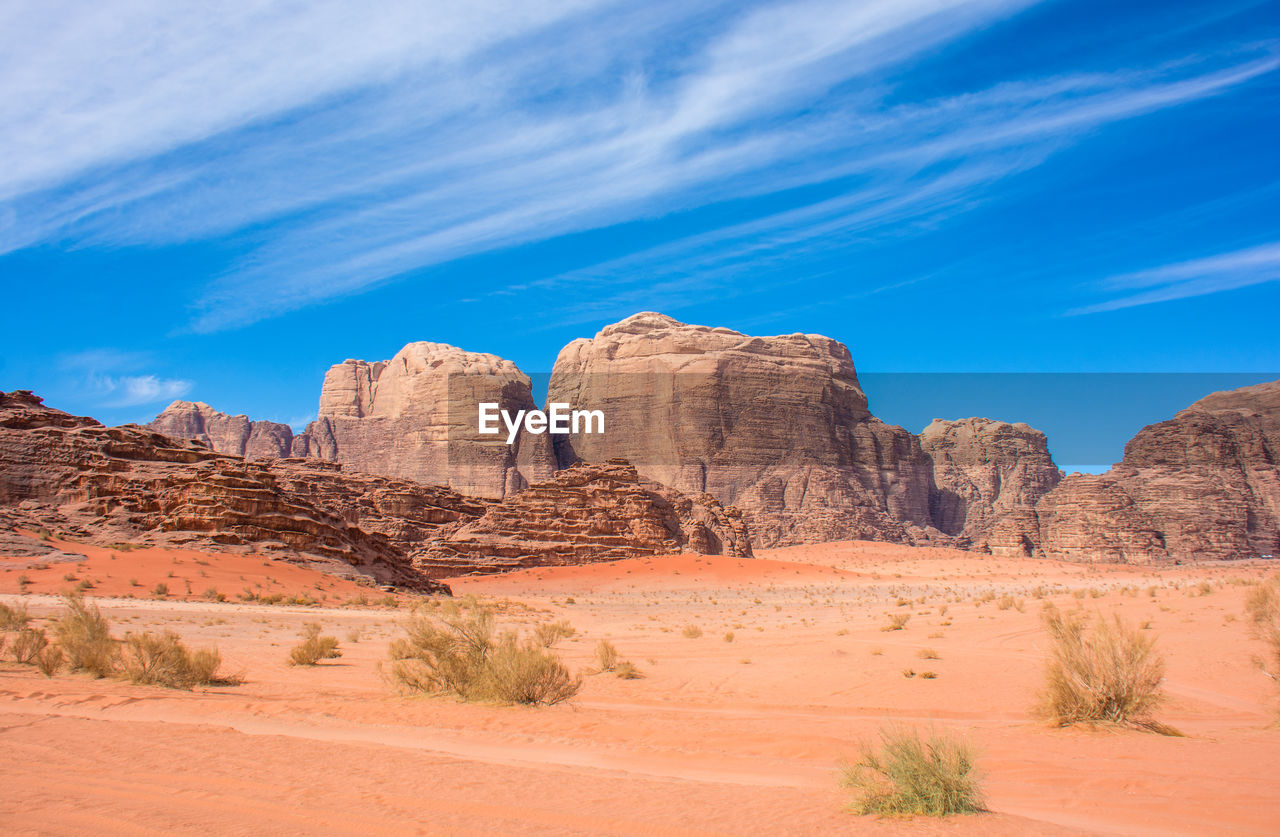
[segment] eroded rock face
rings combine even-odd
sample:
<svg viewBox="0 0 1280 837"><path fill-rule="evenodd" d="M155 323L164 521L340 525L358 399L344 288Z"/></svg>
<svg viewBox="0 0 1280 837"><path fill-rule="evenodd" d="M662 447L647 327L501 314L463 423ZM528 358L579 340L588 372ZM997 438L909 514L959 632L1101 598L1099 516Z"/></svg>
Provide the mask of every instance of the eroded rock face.
<svg viewBox="0 0 1280 837"><path fill-rule="evenodd" d="M1208 396L1171 419L1144 428L1127 444L1123 461L1100 476L1071 475L1038 503L1040 553L1046 557L1086 561L1117 561L1144 563L1170 560L1235 559L1277 553L1280 539L1280 381Z"/></svg>
<svg viewBox="0 0 1280 837"><path fill-rule="evenodd" d="M548 400L605 412L606 433L557 436L560 465L620 457L634 463L643 476L690 493L707 493L746 512L757 547L857 537L910 541L929 525L930 472L928 462L914 435L871 416L847 347L821 335L748 336L728 329L688 325L661 314L641 313L602 329L594 338L574 340L559 353L551 379Z"/></svg>
<svg viewBox="0 0 1280 837"><path fill-rule="evenodd" d="M500 503L491 504L483 515L414 553L415 563L432 575L441 576L478 571L497 571L534 566L576 564L680 552L752 557L751 543L740 511L725 507L707 494L691 497L666 486L642 479L633 465L619 459L599 465L574 465Z"/></svg>
<svg viewBox="0 0 1280 837"><path fill-rule="evenodd" d="M311 456L343 464L348 470L404 478L423 483L444 485L474 496L500 498L552 474L556 466L549 436L520 436L510 448L504 436L480 436L476 431L478 402L494 402L509 412L535 409L529 379L514 364L493 355L469 352L444 344L421 342L407 345L390 360L372 363L352 359L331 368L324 378L318 418L292 446L293 456Z"/></svg>
<svg viewBox="0 0 1280 837"><path fill-rule="evenodd" d="M959 537L961 545L998 555L1033 555L1038 537L1038 523L1034 511L1037 502L1060 482L1061 474L1050 456L1045 435L1026 424L971 418L955 421L934 420L919 436L922 448L932 462L934 487L930 500L931 520L942 532Z"/></svg>
<svg viewBox="0 0 1280 837"><path fill-rule="evenodd" d="M179 401L174 402L148 424L147 428L172 438L199 440L216 452L254 459L270 459L291 457L294 435L289 425L266 421L253 421L244 415L232 416L216 410L203 402Z"/></svg>
<svg viewBox="0 0 1280 837"><path fill-rule="evenodd" d="M341 465L310 459L275 459L259 463L215 452L200 442L174 439L137 426L110 427L49 408L29 392L0 393L0 524L44 528L85 540L142 542L160 545L262 549L342 575L359 575L416 589L441 589L432 578L529 566L597 561L683 551L751 557L751 548L741 513L706 497L692 497L643 481L629 465L617 463L571 469L502 501L472 497L442 486L345 471Z"/></svg>

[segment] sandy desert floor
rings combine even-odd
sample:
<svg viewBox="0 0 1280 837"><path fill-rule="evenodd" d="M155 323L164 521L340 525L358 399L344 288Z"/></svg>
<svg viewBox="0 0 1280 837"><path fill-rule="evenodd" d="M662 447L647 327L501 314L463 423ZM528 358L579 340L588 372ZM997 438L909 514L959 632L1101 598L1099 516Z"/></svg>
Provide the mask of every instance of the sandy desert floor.
<svg viewBox="0 0 1280 837"><path fill-rule="evenodd" d="M31 613L42 618L61 610L54 593L86 581L117 632L172 628L193 645L215 645L244 684L184 692L65 674L48 680L32 668L0 662L0 830L8 833L635 834L1259 834L1280 832L1280 729L1276 725L1279 690L1251 661L1265 651L1247 630L1243 582L1276 571L1267 563L1168 568L1092 567L851 541L762 552L756 560L678 556L451 580L457 594L497 603L509 624L567 619L579 632L558 647L571 667L588 669L598 640L607 638L646 675L637 681L593 674L573 702L548 708L486 706L399 695L379 675L389 642L400 634L408 600L373 606L384 594L264 557L61 546L87 559L33 568L29 562L0 558L0 599L13 603L22 584ZM1135 731L1049 728L1033 714L1046 651L1040 613L1045 600L1148 623L1167 661L1167 702L1157 717L1187 734L1182 739ZM978 748L990 813L941 819L879 819L848 814L837 768L888 723L930 728L967 738ZM289 667L285 659L303 624L317 621L342 641L342 658L314 668ZM243 603L254 589L259 595L304 596L316 606ZM911 614L903 630L883 631L893 614Z"/></svg>

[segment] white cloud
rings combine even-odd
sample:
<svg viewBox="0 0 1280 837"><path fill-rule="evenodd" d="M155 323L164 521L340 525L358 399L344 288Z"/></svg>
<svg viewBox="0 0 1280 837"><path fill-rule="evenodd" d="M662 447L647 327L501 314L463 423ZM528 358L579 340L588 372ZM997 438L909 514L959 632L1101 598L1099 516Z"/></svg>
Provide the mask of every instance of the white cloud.
<svg viewBox="0 0 1280 837"><path fill-rule="evenodd" d="M65 390L76 393L76 400L94 407L115 408L141 406L177 399L188 393L194 385L188 380L163 378L140 369L151 360L146 354L110 349L93 349L62 356L58 365L66 381Z"/></svg>
<svg viewBox="0 0 1280 837"><path fill-rule="evenodd" d="M1230 252L1110 277L1099 284L1105 291L1131 291L1123 296L1072 310L1071 315L1097 313L1217 293L1280 280L1280 242L1273 242Z"/></svg>

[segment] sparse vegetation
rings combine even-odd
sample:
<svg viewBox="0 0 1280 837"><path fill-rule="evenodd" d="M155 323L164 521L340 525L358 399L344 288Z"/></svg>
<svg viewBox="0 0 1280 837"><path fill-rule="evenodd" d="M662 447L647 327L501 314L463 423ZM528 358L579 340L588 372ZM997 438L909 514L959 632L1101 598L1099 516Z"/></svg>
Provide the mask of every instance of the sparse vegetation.
<svg viewBox="0 0 1280 837"><path fill-rule="evenodd" d="M570 638L576 634L576 630L566 619L553 622L539 624L534 631L534 637L538 644L545 648L550 648L557 644L560 640Z"/></svg>
<svg viewBox="0 0 1280 837"><path fill-rule="evenodd" d="M890 622L881 628L882 631L887 632L903 630L911 617L911 613L898 613L890 615Z"/></svg>
<svg viewBox="0 0 1280 837"><path fill-rule="evenodd" d="M35 664L40 672L47 678L52 677L59 673L65 662L65 656L60 648L56 646L47 646L35 657Z"/></svg>
<svg viewBox="0 0 1280 837"><path fill-rule="evenodd" d="M1268 644L1268 659L1259 661L1262 671L1273 679L1280 679L1280 575L1274 575L1251 590L1246 597L1246 609L1252 623L1252 627L1256 635Z"/></svg>
<svg viewBox="0 0 1280 837"><path fill-rule="evenodd" d="M307 623L304 627L302 634L303 641L290 650L289 661L290 665L316 666L322 659L333 659L341 657L337 637L322 635L322 626L318 623Z"/></svg>
<svg viewBox="0 0 1280 837"><path fill-rule="evenodd" d="M18 631L27 626L30 620L26 606L22 604L11 606L0 603L0 631Z"/></svg>
<svg viewBox="0 0 1280 837"><path fill-rule="evenodd" d="M1082 723L1105 723L1135 726L1167 734L1177 734L1174 730L1153 720L1150 715L1163 699L1163 658L1155 651L1155 637L1125 624L1119 617L1094 619L1078 613L1064 614L1054 608L1046 611L1044 619L1051 640L1050 659L1046 672L1046 686L1043 697L1043 711L1052 722L1060 726Z"/></svg>
<svg viewBox="0 0 1280 837"><path fill-rule="evenodd" d="M83 598L77 595L69 595L64 598L66 609L53 626L54 633L72 671L85 672L100 678L113 674L117 669L118 643L110 636L110 626L95 604L87 604Z"/></svg>
<svg viewBox="0 0 1280 837"><path fill-rule="evenodd" d="M171 631L159 633L126 634L122 652L122 673L134 684L156 685L178 689L189 689L198 685L212 685L218 682L217 672L221 664L221 657L215 649L188 649L177 634Z"/></svg>
<svg viewBox="0 0 1280 837"><path fill-rule="evenodd" d="M881 731L881 746L877 749L865 748L859 761L845 768L842 783L856 794L850 808L858 814L939 816L983 811L983 801L972 748L965 743L935 733L924 739L914 730L890 729Z"/></svg>
<svg viewBox="0 0 1280 837"><path fill-rule="evenodd" d="M573 676L560 660L534 638L522 639L512 630L496 635L492 610L474 605L468 613L435 618L418 608L406 626L406 638L395 641L390 650L392 679L405 688L430 694L450 694L466 701L550 705L569 699L581 689L582 678Z"/></svg>
<svg viewBox="0 0 1280 837"><path fill-rule="evenodd" d="M12 646L12 652L15 662L25 665L34 664L39 654L48 646L48 640L44 631L32 628L22 628L13 639Z"/></svg>
<svg viewBox="0 0 1280 837"><path fill-rule="evenodd" d="M700 638L703 634L702 629L696 625L691 624L685 626L682 630L682 636L686 638L693 639Z"/></svg>
<svg viewBox="0 0 1280 837"><path fill-rule="evenodd" d="M601 640L597 645L596 650L597 670L602 673L614 671L618 663L618 654L616 649L608 640Z"/></svg>

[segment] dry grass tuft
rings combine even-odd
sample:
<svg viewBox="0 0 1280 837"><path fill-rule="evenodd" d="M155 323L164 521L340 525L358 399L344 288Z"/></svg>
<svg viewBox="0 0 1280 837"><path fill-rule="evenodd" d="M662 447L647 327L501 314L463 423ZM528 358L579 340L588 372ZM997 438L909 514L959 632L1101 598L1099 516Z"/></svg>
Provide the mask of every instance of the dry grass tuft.
<svg viewBox="0 0 1280 837"><path fill-rule="evenodd" d="M618 654L616 649L613 644L606 640L601 640L597 645L596 649L597 671L601 673L614 671L618 663Z"/></svg>
<svg viewBox="0 0 1280 837"><path fill-rule="evenodd" d="M119 649L117 641L111 637L109 624L96 605L86 603L82 597L73 594L64 597L66 609L53 626L54 633L72 671L85 672L100 678L113 674L117 668Z"/></svg>
<svg viewBox="0 0 1280 837"><path fill-rule="evenodd" d="M1269 645L1269 658L1259 662L1263 672L1273 679L1280 679L1280 575L1274 575L1251 590L1246 599L1246 609L1256 635Z"/></svg>
<svg viewBox="0 0 1280 837"><path fill-rule="evenodd" d="M1046 611L1044 619L1051 640L1050 659L1046 672L1046 686L1043 696L1043 713L1056 725L1063 726L1081 723L1103 723L1134 726L1165 734L1178 735L1176 731L1153 720L1151 714L1163 699L1162 687L1164 668L1163 658L1155 651L1155 637L1125 624L1119 617L1091 619L1081 614L1064 614L1054 608Z"/></svg>
<svg viewBox="0 0 1280 837"><path fill-rule="evenodd" d="M157 685L169 688L182 689L226 683L227 679L218 678L217 673L222 660L216 649L188 649L177 634L171 631L160 633L126 634L122 655L122 672L133 684Z"/></svg>
<svg viewBox="0 0 1280 837"><path fill-rule="evenodd" d="M983 802L973 751L968 744L934 733L924 740L915 730L887 729L882 731L880 749L865 748L859 761L845 768L842 784L854 790L855 797L850 807L858 814L939 816L984 811Z"/></svg>
<svg viewBox="0 0 1280 837"><path fill-rule="evenodd" d="M14 661L20 664L27 665L35 663L38 657L48 644L48 639L43 630L31 628L23 628L17 632L12 643L12 652Z"/></svg>
<svg viewBox="0 0 1280 837"><path fill-rule="evenodd" d="M0 631L18 631L26 627L30 620L26 606L22 604L10 606L0 602Z"/></svg>
<svg viewBox="0 0 1280 837"><path fill-rule="evenodd" d="M35 659L35 664L41 673L49 679L60 672L65 662L65 657L61 649L56 646L48 646L41 651Z"/></svg>
<svg viewBox="0 0 1280 837"><path fill-rule="evenodd" d="M699 626L691 624L685 626L682 630L682 636L691 639L699 638L703 636L703 631Z"/></svg>
<svg viewBox="0 0 1280 837"><path fill-rule="evenodd" d="M557 644L560 640L570 638L576 634L576 630L566 619L553 622L540 624L534 629L534 640L544 648L550 648Z"/></svg>
<svg viewBox="0 0 1280 837"><path fill-rule="evenodd" d="M316 666L320 660L341 658L341 652L338 647L338 641L336 637L321 634L322 626L318 623L307 623L302 633L303 641L290 651L289 664L294 665Z"/></svg>
<svg viewBox="0 0 1280 837"><path fill-rule="evenodd" d="M421 609L416 610L406 626L406 637L391 645L391 678L405 688L430 694L451 694L465 701L536 705L552 705L573 697L581 689L582 679L572 675L560 660L534 638L522 640L513 630L496 635L492 611L484 607L472 606L469 613L436 618Z"/></svg>
<svg viewBox="0 0 1280 837"><path fill-rule="evenodd" d="M911 613L898 613L896 614L891 614L889 624L882 627L881 631L887 632L903 630L911 617Z"/></svg>

